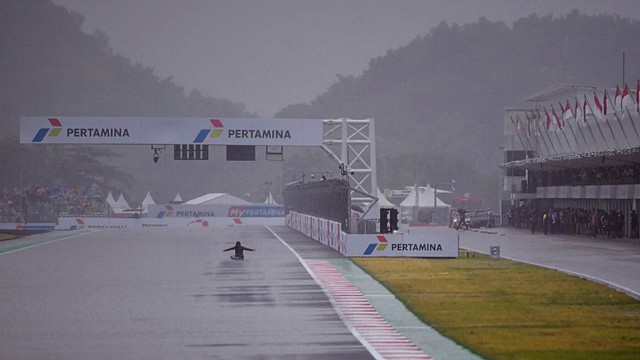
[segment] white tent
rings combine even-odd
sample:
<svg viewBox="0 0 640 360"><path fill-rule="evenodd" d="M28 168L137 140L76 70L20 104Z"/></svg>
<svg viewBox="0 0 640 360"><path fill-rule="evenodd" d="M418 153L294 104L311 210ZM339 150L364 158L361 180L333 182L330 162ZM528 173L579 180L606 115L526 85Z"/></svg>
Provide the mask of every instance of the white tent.
<svg viewBox="0 0 640 360"><path fill-rule="evenodd" d="M384 208L390 207L397 208L398 206L389 201L381 191L378 187L377 192L378 200L377 204L381 207L386 207Z"/></svg>
<svg viewBox="0 0 640 360"><path fill-rule="evenodd" d="M116 204L116 200L115 200L111 191L110 190L106 199L107 204L111 210L114 206Z"/></svg>
<svg viewBox="0 0 640 360"><path fill-rule="evenodd" d="M278 205L278 204L275 200L271 192L269 192L268 196L265 201L264 204L273 205Z"/></svg>
<svg viewBox="0 0 640 360"><path fill-rule="evenodd" d="M428 185L425 187L421 187L415 186L411 187L411 191L405 200L400 204L403 218L407 217L415 220L420 218L421 210L429 209L427 214L440 214L440 221L442 221L442 211L444 211L451 206L438 199L435 190ZM426 215L427 219L434 219L431 215ZM450 191L442 191L443 193ZM440 192L439 188L437 191ZM431 220L426 221L431 222Z"/></svg>
<svg viewBox="0 0 640 360"><path fill-rule="evenodd" d="M122 193L121 193L117 201L110 203L109 204L112 213L117 214L121 214L130 209L129 205L125 199ZM107 199L108 203L110 201L108 195ZM113 199L113 195L112 197L110 192L111 200L112 201Z"/></svg>
<svg viewBox="0 0 640 360"><path fill-rule="evenodd" d="M149 191L148 191L144 199L141 204L141 207L145 212L149 210L148 209L149 205L155 205L156 203L152 197Z"/></svg>
<svg viewBox="0 0 640 360"><path fill-rule="evenodd" d="M388 200L380 190L378 187L377 192L378 200L367 213L362 217L365 219L378 219L380 214L380 208L400 208ZM367 205L370 206L372 205Z"/></svg>
<svg viewBox="0 0 640 360"><path fill-rule="evenodd" d="M180 194L181 193L177 193L173 201L173 203L178 204L183 202L183 200Z"/></svg>
<svg viewBox="0 0 640 360"><path fill-rule="evenodd" d="M202 205L221 204L228 205L226 204L237 205L250 205L251 203L237 197L230 195L226 193L209 193L194 199L185 202L184 204L193 205Z"/></svg>
<svg viewBox="0 0 640 360"><path fill-rule="evenodd" d="M447 208L451 206L445 203L437 197L435 191L427 183L427 187L416 187L418 186L411 187L411 191L409 195L404 199L400 205L402 207L415 207L416 205L419 207L443 207ZM438 192L448 192L450 191L439 190L438 188ZM416 188L418 189L418 193L416 193Z"/></svg>

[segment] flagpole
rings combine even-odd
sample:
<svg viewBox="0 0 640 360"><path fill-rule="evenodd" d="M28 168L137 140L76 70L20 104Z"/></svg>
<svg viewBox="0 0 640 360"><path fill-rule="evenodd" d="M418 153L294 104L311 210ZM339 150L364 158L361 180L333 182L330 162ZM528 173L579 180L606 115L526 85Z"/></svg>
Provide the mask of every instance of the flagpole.
<svg viewBox="0 0 640 360"><path fill-rule="evenodd" d="M615 106L613 106L614 112L613 114L615 118L618 122L625 138L625 139L630 147L631 145L631 144L627 136L623 126L620 118L615 110ZM606 88L604 90L605 94L605 98L611 102L611 100ZM635 129L635 123L634 125L632 120L631 122ZM606 118L606 112L605 115L605 120Z"/></svg>
<svg viewBox="0 0 640 360"><path fill-rule="evenodd" d="M517 126L515 121L514 121L512 116L510 114L510 117L511 121L514 126L514 129L517 136L525 152L526 155L527 150L526 145L525 147L524 143L521 138L518 130L518 126Z"/></svg>
<svg viewBox="0 0 640 360"><path fill-rule="evenodd" d="M526 137L527 141L528 145L529 145L529 149L531 149L531 151L535 150L535 149L530 141L529 136ZM516 114L516 119L518 122L519 123L521 119L520 120L519 114ZM529 127L527 123L528 129ZM529 119L528 122L529 124Z"/></svg>
<svg viewBox="0 0 640 360"><path fill-rule="evenodd" d="M620 148L620 146L617 141L617 139L614 133L610 124L609 123L607 118L603 112L602 114L604 118L605 122L608 126L612 135L612 137L615 143L617 148ZM597 95L594 90L594 99L598 98L597 97ZM595 117L595 112L594 114L594 119ZM597 120L596 118L596 122L597 124ZM614 113L615 115L615 110Z"/></svg>
<svg viewBox="0 0 640 360"><path fill-rule="evenodd" d="M633 120L631 113L629 111L628 107L626 108L628 115L629 113L630 121L633 125L634 129L636 133L637 136L638 134L638 130L637 132L636 127ZM639 139L640 141L640 136ZM632 146L631 144L630 146Z"/></svg>
<svg viewBox="0 0 640 360"><path fill-rule="evenodd" d="M558 103L560 106L560 110L562 110L562 120L564 123L564 112L568 110L571 111L571 105L568 106L570 107L566 109L562 107L562 104L559 100ZM578 139L575 132L573 132L573 127L572 129L571 124L569 121L569 130L571 130L571 134L573 135L573 140L577 141L576 142L576 145L578 145ZM566 127L566 124L565 125Z"/></svg>
<svg viewBox="0 0 640 360"><path fill-rule="evenodd" d="M539 129L539 122L535 120L535 116L532 111L531 114L531 119L529 119L529 117L528 112L524 115L526 115L528 120L532 120L536 129L537 135L535 136L541 139L544 146L548 154L552 154L542 134Z"/></svg>
<svg viewBox="0 0 640 360"><path fill-rule="evenodd" d="M570 129L573 135L577 145L579 144L578 138L577 137L573 129L572 130L571 122L568 122L569 124ZM567 99L567 103L568 107L564 110L567 111L571 111L571 106L568 102L568 100ZM588 145L585 138L584 139L584 134L582 134L582 137L585 143L585 147L588 148ZM577 124L577 118L572 113L572 116L576 121ZM560 102L559 103L562 110L562 106ZM563 121L564 119L564 111L563 113ZM580 131L582 132L582 131L579 126Z"/></svg>
<svg viewBox="0 0 640 360"><path fill-rule="evenodd" d="M542 125L544 130L544 132L547 136L548 141L549 139L549 144L550 144L555 153L556 154L560 154L553 143L552 139L550 136L550 132L546 125L546 118L542 124L542 117L540 113L538 114L541 120Z"/></svg>
<svg viewBox="0 0 640 360"><path fill-rule="evenodd" d="M581 126L579 124L579 120L574 115L574 117L576 121L576 125L578 128L585 144L586 149L589 150L590 148L590 147L587 141Z"/></svg>
<svg viewBox="0 0 640 360"><path fill-rule="evenodd" d="M564 131L564 127L561 128L559 125L559 121L560 121L556 113L555 112L555 108L554 110L553 105L551 105L552 109L552 112L554 116L559 129L562 131L563 135L571 153L573 150Z"/></svg>
<svg viewBox="0 0 640 360"><path fill-rule="evenodd" d="M576 126L578 126L578 130L579 129L584 141L585 141L586 149L590 151L590 145L588 145L588 143L584 134L584 132L582 129L584 126L585 121L583 121L581 125L580 121L581 121L578 117L578 109L580 105L578 100L577 97L574 97L575 101L575 109L573 113L576 121ZM594 144L596 143L594 139ZM596 148L597 150L597 145Z"/></svg>
<svg viewBox="0 0 640 360"><path fill-rule="evenodd" d="M597 150L598 146L597 145L597 141L591 128L589 124L586 119L586 111L585 107L586 105L586 101L585 101L582 111L583 121L587 126L592 137L594 141L594 145L595 149L593 150ZM577 101L580 106L579 102L576 96L576 103ZM585 96L585 100L586 100L586 94Z"/></svg>
<svg viewBox="0 0 640 360"><path fill-rule="evenodd" d="M560 138L557 132L558 131L554 131L554 133L558 141L558 144L562 151L565 151ZM547 113L546 107L543 106L543 108L545 111L545 115L548 116L549 116L548 111ZM556 126L558 125L556 119ZM549 130L548 128L547 130Z"/></svg>
<svg viewBox="0 0 640 360"><path fill-rule="evenodd" d="M593 110L586 96L587 95L584 95L585 101L591 112L593 117L594 117L594 121L596 124L605 144L606 148L609 148L608 143L607 143L603 133ZM585 114L585 120L586 118L586 112Z"/></svg>
<svg viewBox="0 0 640 360"><path fill-rule="evenodd" d="M636 111L637 113L640 112L640 79L638 79L638 81L636 85Z"/></svg>
<svg viewBox="0 0 640 360"><path fill-rule="evenodd" d="M555 147L550 136L547 128L545 124L542 124L543 129L546 134L550 144L555 154L558 154L558 152ZM542 123L542 117L539 111L537 110L535 111L538 113L538 117L541 121Z"/></svg>

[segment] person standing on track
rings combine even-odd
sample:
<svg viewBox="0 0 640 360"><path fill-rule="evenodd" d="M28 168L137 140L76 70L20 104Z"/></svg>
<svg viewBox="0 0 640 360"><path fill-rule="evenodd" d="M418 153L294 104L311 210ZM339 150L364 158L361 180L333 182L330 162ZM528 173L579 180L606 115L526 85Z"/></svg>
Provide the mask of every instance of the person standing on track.
<svg viewBox="0 0 640 360"><path fill-rule="evenodd" d="M231 259L236 260L243 260L244 258L244 252L245 250L250 251L256 251L253 249L249 248L242 245L240 241L237 241L235 245L235 246L229 248L224 250L224 252L228 251L235 250L235 255L230 257Z"/></svg>
<svg viewBox="0 0 640 360"><path fill-rule="evenodd" d="M457 211L459 215L459 218L456 230L459 230L461 226L464 226L467 231L469 228L467 224L466 225L466 220L465 216L466 214L466 210L463 208L461 208L457 210Z"/></svg>

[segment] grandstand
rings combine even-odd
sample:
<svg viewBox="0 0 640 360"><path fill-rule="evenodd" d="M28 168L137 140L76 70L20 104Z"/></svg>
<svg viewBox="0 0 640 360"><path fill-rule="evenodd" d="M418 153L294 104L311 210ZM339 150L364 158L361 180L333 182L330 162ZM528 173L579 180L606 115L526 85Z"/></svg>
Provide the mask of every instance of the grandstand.
<svg viewBox="0 0 640 360"><path fill-rule="evenodd" d="M507 108L504 112L504 163L500 164L503 174L503 183L501 205L503 218L508 220L510 226L525 226L532 222L541 227L542 215L544 211L553 216L554 232L568 233L591 233L593 212L598 216L597 226L602 227L600 234L613 237L638 237L637 207L640 196L640 114L638 104L639 82L634 91L626 84L612 88L564 84L558 85L527 98L534 105L526 108Z"/></svg>
<svg viewBox="0 0 640 360"><path fill-rule="evenodd" d="M68 186L64 184L51 184L49 185L33 185L0 189L0 222L8 223L25 222L57 222L58 216L70 216L98 214L106 215L108 210L103 193L95 183L84 186Z"/></svg>

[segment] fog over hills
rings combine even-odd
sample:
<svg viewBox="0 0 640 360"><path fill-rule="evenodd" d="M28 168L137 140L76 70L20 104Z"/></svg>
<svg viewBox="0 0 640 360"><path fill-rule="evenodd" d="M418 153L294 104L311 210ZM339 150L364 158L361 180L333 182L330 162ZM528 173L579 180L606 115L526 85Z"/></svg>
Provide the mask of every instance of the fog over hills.
<svg viewBox="0 0 640 360"><path fill-rule="evenodd" d="M630 1L488 1L484 2L288 1L138 1L14 0L1 3L0 26L4 50L0 54L4 80L0 85L0 105L4 113L3 154L20 154L16 144L19 115L149 116L189 117L194 116L244 117L252 116L376 118L381 187L396 188L415 182L441 182L456 178L460 191L484 194L489 199L497 184L502 107L522 104L525 96L560 82L583 82L602 86L620 83L621 53L626 51L630 76L640 75L637 40L639 8ZM297 175L338 170L320 149L285 149L285 162L265 161L260 149L255 164L225 162L223 148L214 149L208 162L180 162L171 160L171 148L162 153L157 165L151 160L152 152L148 146L119 146L111 149L122 156L104 158L98 150L84 157L64 155L55 147L23 148L21 156L5 156L1 161L4 169L16 169L0 174L0 187L21 183L92 181L85 169L99 171L91 159L100 159L112 176L97 176L107 186L123 190L133 203L141 201L148 189L157 201L169 201L178 191L186 198L212 192L249 193L255 201L261 201L271 187L278 197L280 187ZM595 15L604 12L622 15Z"/></svg>

